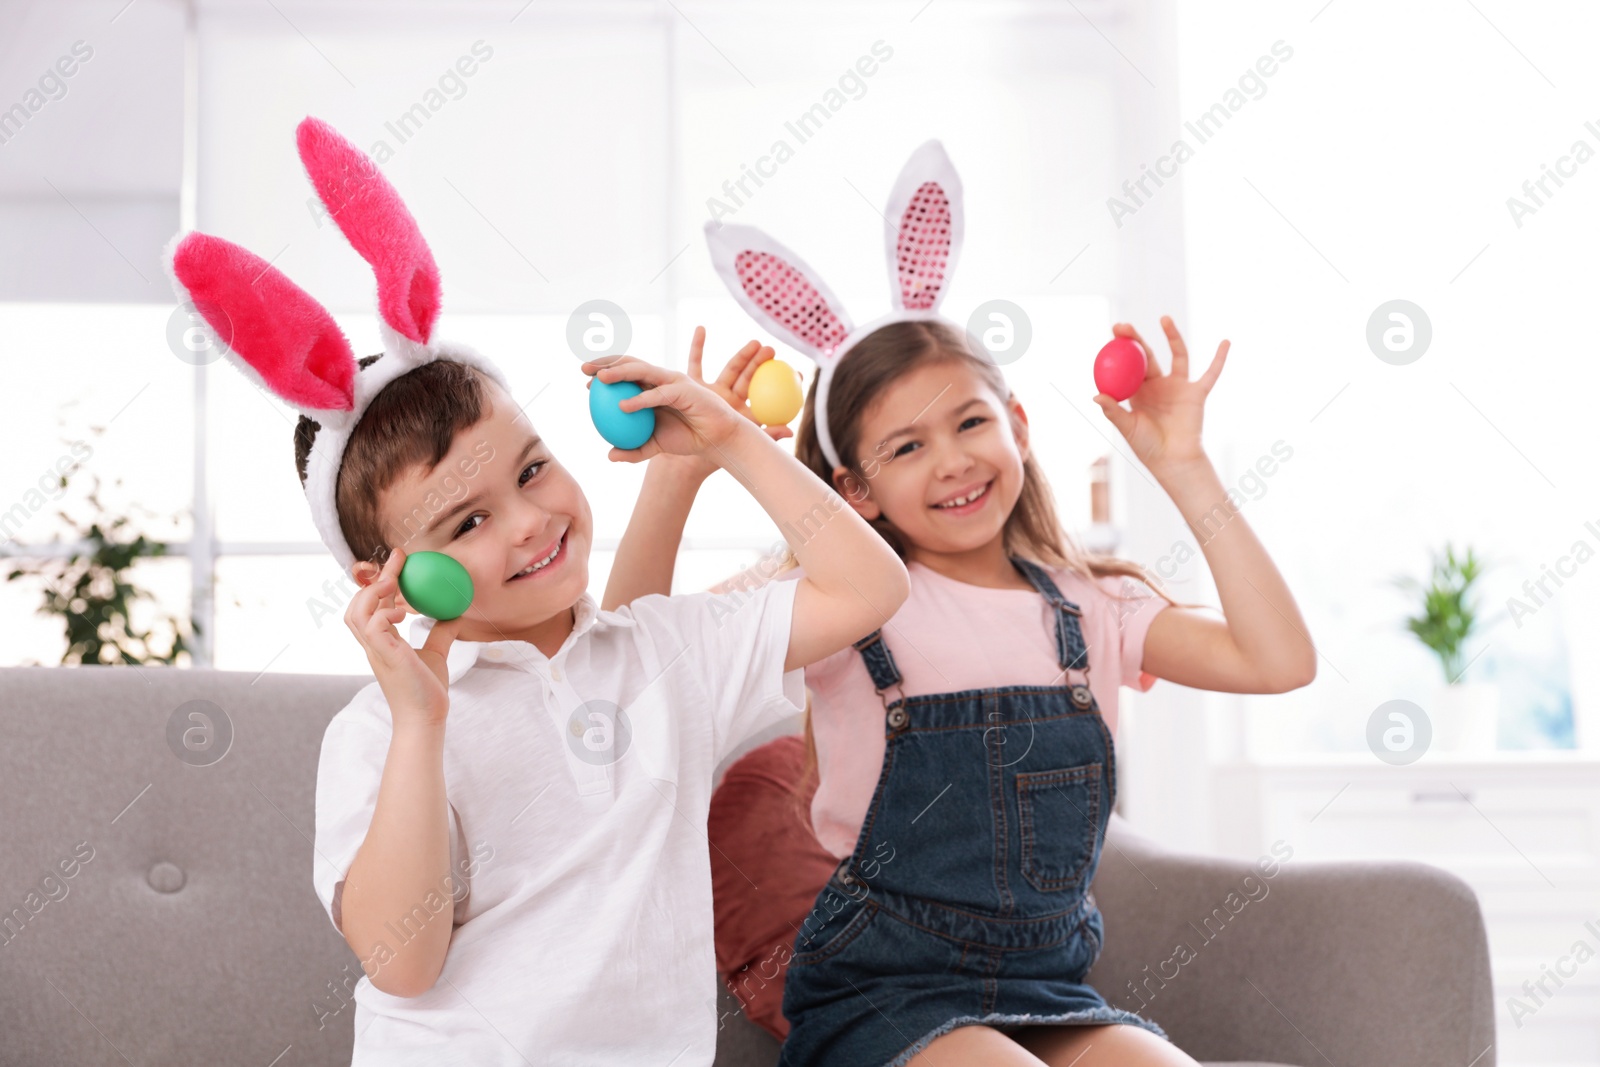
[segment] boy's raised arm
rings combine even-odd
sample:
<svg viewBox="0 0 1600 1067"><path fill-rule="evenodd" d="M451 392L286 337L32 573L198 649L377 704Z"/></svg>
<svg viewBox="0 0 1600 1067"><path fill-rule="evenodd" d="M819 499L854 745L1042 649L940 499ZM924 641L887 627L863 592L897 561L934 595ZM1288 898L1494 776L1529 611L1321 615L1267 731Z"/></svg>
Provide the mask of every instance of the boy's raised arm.
<svg viewBox="0 0 1600 1067"><path fill-rule="evenodd" d="M607 382L632 380L646 387L644 392L621 403L622 411L658 408L656 432L640 449L610 451L614 460L640 461L662 453L706 456L728 471L758 502L777 525L805 573L798 581L785 669L790 670L821 660L882 625L898 610L910 591L905 567L893 550L842 498L708 387L684 375L627 356L604 366L587 362L583 369Z"/></svg>
<svg viewBox="0 0 1600 1067"><path fill-rule="evenodd" d="M696 469L678 461L680 457L660 456L648 464L638 499L616 553L601 603L602 609L609 611L648 594L670 595L677 554L689 512L707 471Z"/></svg>
<svg viewBox="0 0 1600 1067"><path fill-rule="evenodd" d="M702 483L720 466L712 457L660 454L649 463L640 493L616 554L600 607L608 611L648 594L670 595L677 554L689 512ZM702 360L706 334L703 327L696 327L689 350L687 376L706 385L737 411L754 420L746 405L750 384L757 368L775 355L773 348L752 340L738 350L713 382L702 383ZM787 426L764 427L764 432L775 440L793 436Z"/></svg>
<svg viewBox="0 0 1600 1067"><path fill-rule="evenodd" d="M725 469L751 493L777 525L805 573L797 585L785 670L792 670L821 660L885 624L909 596L909 581L904 564L886 541L832 489L748 423L744 425L721 447Z"/></svg>

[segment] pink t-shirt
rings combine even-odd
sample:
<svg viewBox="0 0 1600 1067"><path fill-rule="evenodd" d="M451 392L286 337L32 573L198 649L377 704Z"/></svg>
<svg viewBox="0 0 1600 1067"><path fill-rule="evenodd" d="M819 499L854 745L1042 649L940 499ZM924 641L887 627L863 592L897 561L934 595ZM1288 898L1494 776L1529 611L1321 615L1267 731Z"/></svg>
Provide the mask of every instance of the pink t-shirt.
<svg viewBox="0 0 1600 1067"><path fill-rule="evenodd" d="M900 610L883 628L883 637L901 673L906 697L1013 685L1067 685L1057 658L1054 611L1037 591L981 587L951 579L915 561L908 566L911 594ZM805 669L821 780L810 808L814 829L823 846L841 859L853 851L878 781L885 750L883 708L859 651L849 647ZM1169 604L1139 581L1115 576L1088 581L1070 570L1044 567L1064 597L1082 609L1080 623L1090 658L1089 684L1109 731L1116 732L1119 685L1146 692L1157 679L1141 669L1145 637L1153 618ZM799 577L798 567L780 577ZM1071 682L1083 677L1073 670Z"/></svg>

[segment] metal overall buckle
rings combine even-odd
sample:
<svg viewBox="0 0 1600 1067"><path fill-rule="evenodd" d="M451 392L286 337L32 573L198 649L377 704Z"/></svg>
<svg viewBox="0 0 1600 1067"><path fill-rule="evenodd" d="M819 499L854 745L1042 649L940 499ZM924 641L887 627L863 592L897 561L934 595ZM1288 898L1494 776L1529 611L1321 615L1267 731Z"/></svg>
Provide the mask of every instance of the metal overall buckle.
<svg viewBox="0 0 1600 1067"><path fill-rule="evenodd" d="M909 714L904 705L905 695L900 683L896 682L893 688L898 691L899 695L892 707L881 689L876 690L884 704L887 716L887 722L890 728L896 731L904 729L909 724Z"/></svg>
<svg viewBox="0 0 1600 1067"><path fill-rule="evenodd" d="M1085 666L1083 682L1070 685L1070 697L1074 705L1080 709L1088 709L1092 704L1094 699L1089 684L1089 669Z"/></svg>
<svg viewBox="0 0 1600 1067"><path fill-rule="evenodd" d="M869 888L865 882L853 872L852 867L853 856L844 858L836 868L834 879L843 889L841 894L851 901L858 901L864 898L869 892Z"/></svg>

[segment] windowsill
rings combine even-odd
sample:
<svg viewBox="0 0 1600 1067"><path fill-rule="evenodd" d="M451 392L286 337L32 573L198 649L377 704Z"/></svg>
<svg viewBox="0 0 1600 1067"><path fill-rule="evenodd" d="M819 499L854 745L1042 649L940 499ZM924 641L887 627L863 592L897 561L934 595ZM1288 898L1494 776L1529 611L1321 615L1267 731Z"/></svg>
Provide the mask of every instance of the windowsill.
<svg viewBox="0 0 1600 1067"><path fill-rule="evenodd" d="M1388 765L1368 752L1313 752L1274 754L1227 761L1214 766L1219 770L1256 769L1273 769L1289 767L1328 768L1391 768L1443 766L1455 767L1478 766L1571 766L1600 763L1600 749L1540 749L1534 750L1453 751L1431 751L1409 764Z"/></svg>

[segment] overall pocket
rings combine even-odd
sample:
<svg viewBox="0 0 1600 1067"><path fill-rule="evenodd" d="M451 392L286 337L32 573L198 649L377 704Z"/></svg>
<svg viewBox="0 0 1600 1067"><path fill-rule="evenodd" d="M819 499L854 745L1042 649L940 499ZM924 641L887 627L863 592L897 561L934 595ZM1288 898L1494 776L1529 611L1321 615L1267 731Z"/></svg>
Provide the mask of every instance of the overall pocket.
<svg viewBox="0 0 1600 1067"><path fill-rule="evenodd" d="M796 938L795 951L789 961L791 967L818 963L832 957L855 941L871 922L879 910L876 904L863 900L850 902L839 914L828 916L816 929L803 924ZM813 917L824 906L820 903L813 910ZM855 909L854 915L849 912L851 908Z"/></svg>
<svg viewBox="0 0 1600 1067"><path fill-rule="evenodd" d="M1082 887L1091 869L1101 828L1103 764L1097 762L1063 769L1017 773L1016 782L1021 843L1021 874L1039 892L1062 892Z"/></svg>

